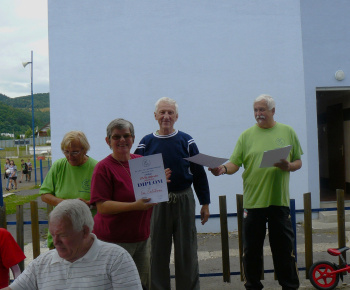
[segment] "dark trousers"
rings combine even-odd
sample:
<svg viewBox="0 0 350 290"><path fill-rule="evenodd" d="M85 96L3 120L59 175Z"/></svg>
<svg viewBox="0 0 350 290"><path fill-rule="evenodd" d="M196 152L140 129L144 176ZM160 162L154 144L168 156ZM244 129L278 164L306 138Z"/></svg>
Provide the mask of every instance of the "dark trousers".
<svg viewBox="0 0 350 290"><path fill-rule="evenodd" d="M266 233L266 223L268 223L269 239L273 260L275 272L280 285L284 290L295 289L299 289L299 280L298 273L293 246L294 238L294 234L292 226L289 207L271 206L267 208L244 209L243 226L243 265L245 285L246 289L262 289L263 285L260 281L263 263L263 246Z"/></svg>

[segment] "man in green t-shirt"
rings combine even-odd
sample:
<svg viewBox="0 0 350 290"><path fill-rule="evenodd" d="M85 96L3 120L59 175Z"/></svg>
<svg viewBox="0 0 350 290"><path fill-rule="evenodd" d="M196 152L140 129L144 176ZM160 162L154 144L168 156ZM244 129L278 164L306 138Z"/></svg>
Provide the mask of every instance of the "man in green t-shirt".
<svg viewBox="0 0 350 290"><path fill-rule="evenodd" d="M236 173L242 165L244 166L243 179L243 205L244 209L243 224L243 245L244 249L243 260L243 267L246 289L262 289L263 285L260 280L263 262L263 246L266 233L266 224L268 222L269 238L276 275L283 290L299 289L299 282L298 273L293 246L294 236L290 215L289 202L289 181L290 173L301 168L302 164L301 157L303 153L296 133L290 126L278 123L274 120L275 108L275 103L272 97L267 95L260 95L254 102L254 115L257 122L254 126L241 133L229 162L224 165L209 170L216 176ZM284 147L291 144L291 150L287 158L281 160L272 167L260 168L263 152Z"/></svg>

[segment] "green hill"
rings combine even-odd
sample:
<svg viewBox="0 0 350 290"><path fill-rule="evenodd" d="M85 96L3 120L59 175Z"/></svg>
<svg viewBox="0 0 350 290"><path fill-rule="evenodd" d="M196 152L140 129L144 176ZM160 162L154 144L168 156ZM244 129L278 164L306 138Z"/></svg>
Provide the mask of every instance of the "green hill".
<svg viewBox="0 0 350 290"><path fill-rule="evenodd" d="M32 128L31 96L26 96L14 98L10 98L5 95L0 94L0 133L15 133L15 135L24 134L27 130ZM45 125L50 122L50 116L49 93L43 93L39 94L34 94L33 97L34 101L34 105L35 127L39 127L39 129Z"/></svg>
<svg viewBox="0 0 350 290"><path fill-rule="evenodd" d="M4 102L3 103L15 108L26 109L31 111L31 95L24 96L20 97L12 98L7 97L6 95L0 94L0 102ZM34 103L34 110L39 109L43 109L48 108L48 110L50 106L49 97L49 93L38 93L40 94L35 94L33 95Z"/></svg>

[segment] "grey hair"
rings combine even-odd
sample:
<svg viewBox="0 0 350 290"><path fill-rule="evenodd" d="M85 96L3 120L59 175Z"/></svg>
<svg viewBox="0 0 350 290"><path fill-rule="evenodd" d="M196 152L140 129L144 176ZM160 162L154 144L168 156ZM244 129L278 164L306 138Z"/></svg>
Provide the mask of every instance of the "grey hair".
<svg viewBox="0 0 350 290"><path fill-rule="evenodd" d="M265 100L267 104L268 110L273 110L271 109L275 108L275 102L273 98L269 95L265 94L262 94L258 96L254 101L253 107L257 101L258 102Z"/></svg>
<svg viewBox="0 0 350 290"><path fill-rule="evenodd" d="M61 143L61 150L63 151L71 147L72 142L77 141L79 141L82 147L82 148L85 152L89 151L90 147L89 143L85 134L81 131L71 131L65 134Z"/></svg>
<svg viewBox="0 0 350 290"><path fill-rule="evenodd" d="M67 217L71 221L74 231L79 232L83 230L84 226L87 226L89 229L89 233L91 233L93 228L94 222L91 212L88 206L82 201L78 199L68 199L59 203L52 211L49 216L49 220L61 220Z"/></svg>
<svg viewBox="0 0 350 290"><path fill-rule="evenodd" d="M172 99L167 97L163 97L159 99L155 104L155 113L157 113L160 101L161 102L165 102L171 105L174 105L175 107L175 113L178 114L178 105L175 100Z"/></svg>
<svg viewBox="0 0 350 290"><path fill-rule="evenodd" d="M135 137L134 128L133 124L131 122L121 118L119 118L110 122L106 129L107 135L107 136L110 140L112 133L112 131L115 129L121 130L128 129L130 130L130 135L131 133L132 137Z"/></svg>

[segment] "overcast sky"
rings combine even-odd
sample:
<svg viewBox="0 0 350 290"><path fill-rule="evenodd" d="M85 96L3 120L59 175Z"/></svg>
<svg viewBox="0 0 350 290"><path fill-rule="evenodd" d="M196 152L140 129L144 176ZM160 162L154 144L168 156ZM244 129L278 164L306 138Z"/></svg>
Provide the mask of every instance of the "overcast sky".
<svg viewBox="0 0 350 290"><path fill-rule="evenodd" d="M49 92L48 38L47 11L47 0L0 0L0 54L1 58L0 67L0 93L12 98L31 94L31 69L29 64L24 69L21 62L26 62L31 60L31 51L33 51L33 93L45 93Z"/></svg>

